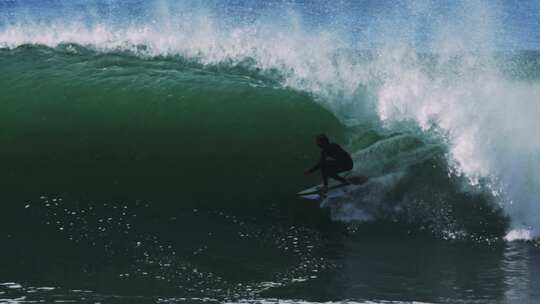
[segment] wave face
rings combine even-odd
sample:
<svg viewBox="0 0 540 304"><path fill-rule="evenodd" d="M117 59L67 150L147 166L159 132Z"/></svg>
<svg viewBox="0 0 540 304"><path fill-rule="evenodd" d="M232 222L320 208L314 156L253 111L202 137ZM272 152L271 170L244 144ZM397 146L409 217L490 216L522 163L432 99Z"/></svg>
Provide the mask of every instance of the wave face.
<svg viewBox="0 0 540 304"><path fill-rule="evenodd" d="M46 8L37 4L6 2L0 36L4 77L1 85L4 97L5 146L4 157L27 161L38 158L49 165L51 160L68 160L92 165L103 156L111 162L142 162L149 157L172 160L177 155L199 159L198 163L212 162L219 147L238 145L240 151L271 143L302 121L306 129L299 131L302 135L332 128L319 117L308 117L304 112L311 99L329 110L345 125L409 134L425 142L436 142L445 146L448 171L466 177L471 187L487 189L512 220L514 227L535 230L539 210L535 206L540 187L538 141L528 133L537 128L538 52L532 51L515 53L515 49L536 47L538 42L510 32L520 26L507 20L513 8L476 1L459 3L450 7L429 2L401 3L384 11L373 10L360 21L351 20L360 8L348 3L340 7L309 7L300 3L276 4L261 7L249 2L236 6L208 3L204 6L186 2L180 4L161 1L130 4L98 2L65 5L57 1ZM211 136L196 136L198 141L209 141L196 151L178 153L182 145L204 130ZM268 157L262 150L257 156L235 156L241 159L252 158L254 164ZM288 128L282 124L284 111L290 111ZM282 151L299 151L281 141ZM538 25L528 19L520 21L531 29ZM47 151L37 153L34 145L47 145ZM461 22L445 23L447 17ZM249 146L241 139L249 138ZM205 164L200 171L209 170Z"/></svg>
<svg viewBox="0 0 540 304"><path fill-rule="evenodd" d="M300 173L318 158L312 135L325 132L353 152L356 173L372 176L367 184L357 187L348 197L323 202L333 220L347 223L348 230L372 233L400 230L448 239L485 240L535 238L540 234L538 198L540 193L540 139L532 133L540 127L540 51L539 4L529 1L518 7L481 1L459 1L450 5L427 1L397 2L391 7L381 7L379 1L316 5L290 1L261 4L255 1L193 3L189 2L149 1L129 3L110 1L73 2L5 1L0 3L0 158L5 169L0 176L7 200L26 204L9 207L2 221L3 229L26 240L35 232L76 256L86 250L113 263L128 255L128 263L118 266L123 278L136 276L143 287L148 274L162 282L204 294L249 296L272 287L265 280L279 284L312 277L305 265L319 269L332 267L314 253L325 244L319 232L291 225L299 221L309 226L322 217L320 210L300 204L291 194L316 182L317 178L301 180ZM213 264L236 264L238 256L225 250L217 256L205 253L243 239L241 255L254 266L245 272L260 284L242 286L234 268L212 269ZM191 236L185 232L183 245L175 243L172 231L190 231L202 222L205 228ZM97 278L108 275L109 269L96 270L96 262L84 265ZM282 253L296 259L292 265L282 260ZM21 224L21 218L32 218L31 228ZM38 252L51 254L43 243ZM211 236L220 230L221 242ZM9 240L16 247L25 242Z"/></svg>

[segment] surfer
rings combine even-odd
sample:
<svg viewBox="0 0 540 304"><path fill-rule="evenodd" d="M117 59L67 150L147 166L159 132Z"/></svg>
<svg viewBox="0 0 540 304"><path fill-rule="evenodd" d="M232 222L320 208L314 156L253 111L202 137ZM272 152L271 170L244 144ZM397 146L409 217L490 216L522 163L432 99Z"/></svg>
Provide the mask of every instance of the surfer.
<svg viewBox="0 0 540 304"><path fill-rule="evenodd" d="M328 176L345 184L350 184L345 178L339 176L338 173L350 170L353 168L353 162L351 157L348 152L347 152L336 143L331 143L325 134L321 134L316 137L316 143L321 149L321 156L319 162L314 166L312 168L305 171L305 175L309 175L321 168L321 172L323 181L323 186L322 191L326 191L328 186Z"/></svg>

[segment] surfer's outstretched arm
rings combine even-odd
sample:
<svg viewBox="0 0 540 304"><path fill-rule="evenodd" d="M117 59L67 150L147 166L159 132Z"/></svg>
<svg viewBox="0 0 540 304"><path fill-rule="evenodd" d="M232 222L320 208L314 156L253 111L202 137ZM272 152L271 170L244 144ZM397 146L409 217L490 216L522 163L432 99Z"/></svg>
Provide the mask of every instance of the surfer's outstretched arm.
<svg viewBox="0 0 540 304"><path fill-rule="evenodd" d="M309 169L305 171L306 174L310 174L316 171L321 168L321 164L319 163L316 164L316 165Z"/></svg>
<svg viewBox="0 0 540 304"><path fill-rule="evenodd" d="M305 171L305 175L310 174L322 168L324 163L324 161L326 157L323 151L321 154L321 157L318 163L316 164L311 168Z"/></svg>

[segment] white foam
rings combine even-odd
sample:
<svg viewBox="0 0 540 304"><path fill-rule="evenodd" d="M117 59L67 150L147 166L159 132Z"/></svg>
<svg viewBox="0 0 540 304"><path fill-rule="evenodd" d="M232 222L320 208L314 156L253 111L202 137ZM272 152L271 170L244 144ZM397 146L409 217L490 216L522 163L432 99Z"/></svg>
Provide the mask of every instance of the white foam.
<svg viewBox="0 0 540 304"><path fill-rule="evenodd" d="M489 187L511 219L514 227L531 227L538 228L540 183L540 139L531 132L540 128L540 122L537 118L540 111L540 105L537 101L540 93L540 85L536 83L521 83L507 79L498 72L496 64L482 57L465 53L459 54L445 62L443 58L436 62L434 69L442 72L426 73L420 59L405 49L392 63L381 62L381 66L386 67L387 79L380 88L378 98L378 109L381 119L390 126L398 122L413 121L426 132L436 129L449 144L449 161L456 173L466 176L474 186L484 180L489 183ZM444 70L451 69L458 69L458 73L449 73Z"/></svg>
<svg viewBox="0 0 540 304"><path fill-rule="evenodd" d="M533 239L533 234L531 230L523 229L515 229L510 231L506 234L506 235L504 239L509 242L514 241L521 241L519 240L529 241Z"/></svg>

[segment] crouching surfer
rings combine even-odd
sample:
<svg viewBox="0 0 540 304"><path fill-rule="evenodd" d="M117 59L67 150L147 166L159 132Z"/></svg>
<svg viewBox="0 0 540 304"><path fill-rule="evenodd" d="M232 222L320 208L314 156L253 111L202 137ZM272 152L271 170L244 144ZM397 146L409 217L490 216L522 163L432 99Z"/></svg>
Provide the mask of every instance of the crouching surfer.
<svg viewBox="0 0 540 304"><path fill-rule="evenodd" d="M321 150L321 156L319 162L311 168L305 171L305 174L308 175L320 169L323 182L323 187L321 190L323 193L327 191L328 187L328 178L330 177L339 181L345 184L349 184L349 182L344 178L338 175L339 173L351 170L353 167L353 162L351 157L348 152L347 152L336 143L331 143L325 134L321 134L316 137L316 142Z"/></svg>

